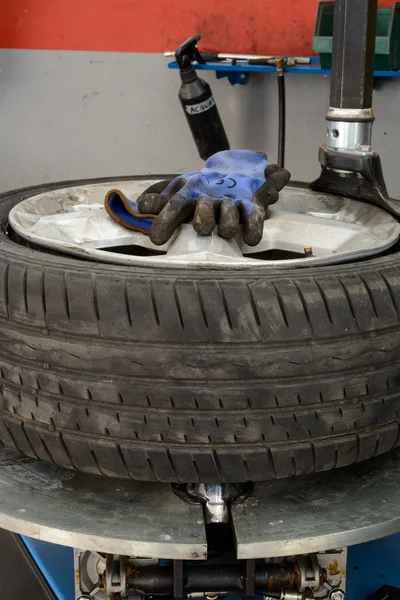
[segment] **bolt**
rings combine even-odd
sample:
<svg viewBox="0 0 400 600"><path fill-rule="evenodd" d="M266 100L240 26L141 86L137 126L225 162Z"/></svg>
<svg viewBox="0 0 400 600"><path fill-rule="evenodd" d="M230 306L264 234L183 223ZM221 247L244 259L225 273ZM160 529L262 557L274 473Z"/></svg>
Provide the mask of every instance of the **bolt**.
<svg viewBox="0 0 400 600"><path fill-rule="evenodd" d="M343 591L341 590L335 590L331 595L331 600L343 600L345 599L345 595Z"/></svg>

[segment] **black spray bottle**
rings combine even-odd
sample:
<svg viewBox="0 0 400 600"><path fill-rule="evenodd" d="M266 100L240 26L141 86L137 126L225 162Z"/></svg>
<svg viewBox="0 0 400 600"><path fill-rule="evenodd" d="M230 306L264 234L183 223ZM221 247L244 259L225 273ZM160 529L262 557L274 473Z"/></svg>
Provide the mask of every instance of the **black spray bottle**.
<svg viewBox="0 0 400 600"><path fill-rule="evenodd" d="M200 63L204 63L196 46L201 37L197 34L184 42L175 53L176 59L179 66L182 83L179 92L179 97L200 156L204 161L216 152L229 149L229 144L216 104L210 86L203 79L199 78L192 64L193 59Z"/></svg>

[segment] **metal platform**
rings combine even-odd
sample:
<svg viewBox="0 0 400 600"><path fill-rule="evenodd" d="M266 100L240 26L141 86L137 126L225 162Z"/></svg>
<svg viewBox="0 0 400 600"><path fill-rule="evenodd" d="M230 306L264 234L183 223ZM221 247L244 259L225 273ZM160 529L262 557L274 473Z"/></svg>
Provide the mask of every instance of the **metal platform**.
<svg viewBox="0 0 400 600"><path fill-rule="evenodd" d="M175 495L168 484L151 484L119 480L110 480L66 470L21 456L3 448L0 452L0 527L34 538L94 551L158 558L206 559L207 547L202 508L188 504ZM356 466L317 475L256 484L254 494L243 504L232 507L232 516L239 558L283 556L352 545L375 539L400 531L400 450Z"/></svg>
<svg viewBox="0 0 400 600"><path fill-rule="evenodd" d="M238 558L250 558L293 555L350 546L374 540L400 531L400 450L354 466L318 474L314 476L306 476L257 485L254 493L248 502L233 508L233 521L236 533Z"/></svg>
<svg viewBox="0 0 400 600"><path fill-rule="evenodd" d="M66 470L53 465L23 457L15 452L3 449L0 452L0 527L33 538L87 550L145 557L161 557L179 559L205 559L207 550L205 529L201 507L186 503L173 494L169 485L140 483L122 480L106 479Z"/></svg>

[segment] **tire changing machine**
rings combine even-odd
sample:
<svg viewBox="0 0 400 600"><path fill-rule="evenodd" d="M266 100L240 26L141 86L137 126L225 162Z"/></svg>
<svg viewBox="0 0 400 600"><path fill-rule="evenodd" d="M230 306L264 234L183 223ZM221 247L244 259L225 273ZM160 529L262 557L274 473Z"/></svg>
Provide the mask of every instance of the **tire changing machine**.
<svg viewBox="0 0 400 600"><path fill-rule="evenodd" d="M390 535L400 532L400 450L351 467L304 476L253 484L199 484L187 486L105 479L67 470L27 458L6 449L0 449L0 528L28 537L7 537L1 540L4 559L19 556L18 568L27 577L33 578L25 597L67 600L118 600L133 598L180 600L184 598L218 600L233 594L248 598L260 595L265 599L300 600L311 598L334 600L381 600L399 598L400 576L400 535ZM376 29L377 0L336 0L330 107L327 114L327 143L320 148L321 176L310 186L315 190L337 193L383 206L393 213L399 214L398 206L387 195L379 157L371 148L373 66ZM35 558L41 572L35 570L28 556ZM7 570L15 581L15 562ZM20 593L11 592L10 598L22 598ZM327 464L320 469L332 469L335 465ZM370 544L385 535L390 537Z"/></svg>

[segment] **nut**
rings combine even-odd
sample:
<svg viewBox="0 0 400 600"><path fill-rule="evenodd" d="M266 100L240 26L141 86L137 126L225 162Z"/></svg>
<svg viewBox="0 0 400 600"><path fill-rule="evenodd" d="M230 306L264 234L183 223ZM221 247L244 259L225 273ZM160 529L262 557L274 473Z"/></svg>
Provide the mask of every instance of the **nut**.
<svg viewBox="0 0 400 600"><path fill-rule="evenodd" d="M330 598L332 600L343 600L345 599L345 595L343 591L341 590L336 590L331 593Z"/></svg>

